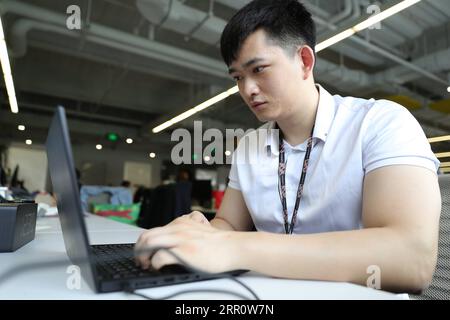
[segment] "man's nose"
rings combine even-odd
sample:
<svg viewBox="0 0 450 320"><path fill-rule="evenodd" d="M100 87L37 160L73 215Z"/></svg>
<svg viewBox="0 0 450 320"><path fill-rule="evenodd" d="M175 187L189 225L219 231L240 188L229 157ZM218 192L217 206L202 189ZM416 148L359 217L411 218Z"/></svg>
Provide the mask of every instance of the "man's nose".
<svg viewBox="0 0 450 320"><path fill-rule="evenodd" d="M254 80L246 78L244 82L244 86L243 91L247 99L251 101L252 97L259 95L260 91L258 84Z"/></svg>

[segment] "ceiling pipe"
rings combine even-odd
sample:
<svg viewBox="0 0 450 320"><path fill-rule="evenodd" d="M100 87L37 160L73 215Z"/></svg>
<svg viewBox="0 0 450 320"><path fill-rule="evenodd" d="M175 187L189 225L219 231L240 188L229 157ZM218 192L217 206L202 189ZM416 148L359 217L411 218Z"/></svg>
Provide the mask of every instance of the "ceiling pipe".
<svg viewBox="0 0 450 320"><path fill-rule="evenodd" d="M26 5L21 3L5 0L3 4L3 12L11 11L17 14L21 14L26 16L30 16L35 19L44 17L55 23L65 22L65 17L60 15L55 14L31 5ZM321 69L333 75L340 77L339 79L344 79L344 82L354 79L358 79L357 85L363 84L369 86L371 82L367 75L359 71L350 70L349 71L341 67L336 67L334 64L334 69L327 68ZM118 33L122 36L133 37L138 39L132 39L136 41L142 41L142 38L138 38L123 32L93 24L91 29L95 31L94 33L99 33L109 38L116 38ZM130 47L123 44L123 37L120 37L122 41L116 42L96 36L89 35L87 38L91 41L123 50L130 50ZM427 74L426 70L421 70L407 61L404 65L409 68L424 75ZM67 29L63 28L63 31L49 26L44 26L45 30L51 30L62 33L67 34ZM148 54L147 50L142 49L137 47L138 48L133 48L133 52L144 55ZM372 51L378 49L377 52L384 52L382 50L369 43L369 47ZM395 59L397 63L402 63L399 58L398 58L390 54L390 59ZM359 39L354 41L366 46L365 40ZM27 27L18 28L18 30L27 30ZM427 73L433 77L433 80L436 80L434 75ZM390 81L392 81L392 74L390 74ZM356 37L352 37L349 39L357 39ZM318 67L319 73L320 71L320 67ZM382 76L380 79L384 79ZM219 61L218 63L222 65Z"/></svg>
<svg viewBox="0 0 450 320"><path fill-rule="evenodd" d="M450 18L450 6L449 8L447 1L449 0L435 0L431 1L427 1L428 5L432 7L436 10L442 13L449 18Z"/></svg>
<svg viewBox="0 0 450 320"><path fill-rule="evenodd" d="M333 80L337 85L342 84L344 89L346 84L351 84L354 88L365 89L371 86L379 86L388 83L392 83L400 85L418 78L419 77L418 73L407 73L406 76L400 74L410 71L402 66L399 66L371 75L359 70L352 70L345 67L337 65L328 61L318 58L315 69L319 76L325 74ZM450 70L450 59L447 58L450 56L450 48L416 59L411 62L414 66L417 65L419 70L423 70L422 67L433 72L438 72L444 70ZM438 78L443 84L447 84L447 82Z"/></svg>
<svg viewBox="0 0 450 320"><path fill-rule="evenodd" d="M220 36L226 24L225 20L215 17L212 11L213 2L210 2L209 12L206 12L196 9L184 4L178 0L172 0L168 1L162 0L137 0L136 3L138 9L145 18L153 24L185 35L187 40L192 37L192 38L214 45L220 40ZM161 16L163 16L163 22L161 22Z"/></svg>
<svg viewBox="0 0 450 320"><path fill-rule="evenodd" d="M363 39L359 35L354 35L350 37L349 36L348 40L358 44L372 51L377 53L390 60L402 65L402 66L411 70L441 84L447 84L446 81L431 73L426 70L411 63L399 57L392 53L391 53L384 49ZM338 27L330 23L326 23L332 30L336 30Z"/></svg>
<svg viewBox="0 0 450 320"><path fill-rule="evenodd" d="M446 70L450 70L450 48L448 48L420 58L413 61L414 65L420 68L428 70L427 72L431 73L436 72L440 72ZM397 66L383 72L383 78L389 78L396 77L400 83L408 82L414 80L418 78L416 73L410 72L405 73L405 69L401 66ZM446 81L443 79L437 77L438 81L442 80L441 84L449 86L450 82Z"/></svg>
<svg viewBox="0 0 450 320"><path fill-rule="evenodd" d="M93 123L87 124L85 120L74 119L74 115L70 110L66 110L68 113L69 122L73 124L70 127L72 131L79 133L88 133L100 136L108 132L115 132L121 136L124 136L131 133L134 136L138 136L138 131L136 128L129 125L125 127L115 124L102 124L101 128L98 126L93 125ZM17 115L9 115L4 111L0 111L0 122L11 123L17 123L18 121L31 124L33 128L39 128L48 129L48 125L50 124L52 117L51 113L47 115L24 112ZM56 108L44 107L40 107L39 110L45 109L46 110L53 113ZM38 111L38 107L34 108Z"/></svg>
<svg viewBox="0 0 450 320"><path fill-rule="evenodd" d="M351 0L345 0L345 3L344 10L340 11L337 15L335 15L330 19L330 23L335 24L343 21L349 18L354 10L353 6L354 6L355 3Z"/></svg>
<svg viewBox="0 0 450 320"><path fill-rule="evenodd" d="M30 31L35 30L46 32L51 32L61 34L65 36L75 38L79 38L81 34L73 32L69 30L55 25L37 21L29 19L20 19L14 23L10 29L9 35L10 35L9 41L11 52L12 57L19 58L25 56L27 52L27 35Z"/></svg>
<svg viewBox="0 0 450 320"><path fill-rule="evenodd" d="M99 114L95 114L88 112L81 111L69 109L66 109L66 114L71 116L75 116L87 118L94 120L98 120L120 124L131 127L139 127L143 123L140 121L127 119L111 116ZM50 106L35 104L37 103L23 102L22 103L23 106L37 110L50 112L54 112L55 108Z"/></svg>
<svg viewBox="0 0 450 320"><path fill-rule="evenodd" d="M195 27L190 31L188 33L184 40L188 41L199 29L201 29L206 22L213 17L214 17L214 0L209 0L209 10L207 14L203 20Z"/></svg>
<svg viewBox="0 0 450 320"><path fill-rule="evenodd" d="M313 19L319 27L320 26L327 28L331 30L337 30L336 23L330 20L334 17L327 11L323 9L318 6L313 4L308 1L302 2L309 12L313 15ZM348 0L346 0L346 7L343 11L348 12L349 8L353 8L353 14L349 18L344 21L339 21L339 23L346 23L361 16L361 10L360 8L361 4L361 0L353 0L351 5ZM225 5L233 8L237 10L240 9L250 1L248 0L217 0L215 1ZM405 25L405 29L414 27L413 23L408 24L410 25ZM366 6L370 6L370 2L367 1L363 4ZM406 41L404 37L402 37L402 41ZM381 43L377 43L377 45L382 45Z"/></svg>
<svg viewBox="0 0 450 320"><path fill-rule="evenodd" d="M146 63L146 59L138 62L134 60L126 67L130 70L138 73L154 75L167 79L188 84L199 83L213 83L223 87L229 86L230 84L229 80L219 79L217 77L208 75L201 75L192 73L188 74L184 71L180 71L177 67L172 67L167 70L163 68L161 69L152 64ZM43 43L37 40L31 39L26 42L32 47L54 52L103 64L107 64L119 68L124 68L124 62L116 55L112 55L107 57L99 53L92 52L88 52L86 48L82 51L74 50L70 48L64 47L54 44Z"/></svg>
<svg viewBox="0 0 450 320"><path fill-rule="evenodd" d="M382 75L377 76L379 81L375 82L372 80L371 76L362 71L356 70L351 70L323 60L319 59L315 67L316 76L316 80L322 83L327 84L345 92L350 88L355 91L359 92L361 96L368 96L372 93L378 91L384 92L388 95L400 95L407 96L421 103L422 109L410 111L417 119L426 121L430 124L434 124L436 127L450 129L450 125L445 125L450 117L429 108L430 100L398 84L391 83L389 79L381 82Z"/></svg>
<svg viewBox="0 0 450 320"><path fill-rule="evenodd" d="M356 35L349 38L351 40L373 51L378 53L383 56L395 62L400 64L404 67L409 69L434 81L446 85L448 82L444 80L428 71L423 68L412 63L402 59L374 45L367 42Z"/></svg>
<svg viewBox="0 0 450 320"><path fill-rule="evenodd" d="M143 38L121 31L93 23L91 23L90 27L85 34L86 40L124 51L134 53L142 56L164 61L179 66L194 70L225 79L229 79L225 65L220 61L193 53L189 51L177 48ZM80 36L79 32L68 30L65 25L66 17L48 10L43 9L39 7L15 1L5 0L1 3L1 10L3 14L10 12L37 20L33 26L37 28L43 28L45 32L49 30L67 35L67 31ZM31 29L32 22L23 22L27 26L17 27L18 32L29 32ZM47 23L37 22L43 20L47 21L56 26L50 27ZM23 43L21 48L19 44L19 51L23 49Z"/></svg>
<svg viewBox="0 0 450 320"><path fill-rule="evenodd" d="M137 54L154 58L185 67L190 68L194 68L198 71L205 72L220 77L228 79L225 66L219 61L197 55L190 52L151 41L120 31L93 23L86 34L86 39L121 50L130 51ZM4 13L9 11L36 19L44 19L58 25L65 25L65 21L66 17L38 7L14 1L4 0L2 7ZM350 39L379 53L409 68L435 80L437 77L375 46L355 36ZM18 32L26 32L30 30L31 22L24 22L25 26L17 27ZM154 4L158 4L162 1L156 0L146 0ZM38 25L50 31L51 27L48 26ZM185 7L188 7L175 0L171 0ZM17 47L23 51L24 45ZM63 31L69 31L65 27Z"/></svg>

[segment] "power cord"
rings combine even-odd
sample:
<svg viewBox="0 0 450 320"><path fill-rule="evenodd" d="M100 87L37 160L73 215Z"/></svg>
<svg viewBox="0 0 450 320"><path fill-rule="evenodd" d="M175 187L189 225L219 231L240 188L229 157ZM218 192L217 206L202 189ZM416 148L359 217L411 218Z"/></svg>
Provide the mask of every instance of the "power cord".
<svg viewBox="0 0 450 320"><path fill-rule="evenodd" d="M215 289L198 289L196 290L184 290L176 292L172 294L160 297L154 297L146 295L139 293L134 290L129 291L125 290L127 293L141 297L148 300L167 300L184 294L195 293L216 293L227 294L231 295L236 296L244 300L249 300L249 298L239 293L227 290Z"/></svg>
<svg viewBox="0 0 450 320"><path fill-rule="evenodd" d="M251 294L255 300L260 300L259 296L249 287L244 283L232 275L224 273L211 273L192 266L179 256L173 252L169 248L163 247L151 247L144 249L136 250L134 256L138 256L144 253L154 253L157 251L161 250L165 251L175 258L175 259L189 271L192 273L203 275L209 278L225 278L231 280L235 282L241 286ZM164 300L172 298L181 295L191 293L203 293L207 292L212 293L223 293L233 295L245 300L249 300L249 298L239 293L234 292L229 290L215 289L206 289L184 290L165 296L156 298L142 294L136 292L135 289L129 286L126 291L126 292L151 300Z"/></svg>

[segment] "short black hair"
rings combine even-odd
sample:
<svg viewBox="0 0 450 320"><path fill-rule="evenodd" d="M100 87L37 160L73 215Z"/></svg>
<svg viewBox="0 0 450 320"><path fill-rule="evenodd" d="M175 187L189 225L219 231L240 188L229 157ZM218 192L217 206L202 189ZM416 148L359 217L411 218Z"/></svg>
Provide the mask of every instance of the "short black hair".
<svg viewBox="0 0 450 320"><path fill-rule="evenodd" d="M296 49L297 46L306 44L315 50L316 40L316 28L310 12L306 9L304 5L297 0L254 0L241 9L230 19L223 32L221 38L221 54L228 67L237 57L244 41L253 33L259 29L263 29L267 33L268 39L286 50Z"/></svg>
<svg viewBox="0 0 450 320"><path fill-rule="evenodd" d="M121 182L121 186L126 188L130 187L131 184L130 181L126 180L124 180Z"/></svg>

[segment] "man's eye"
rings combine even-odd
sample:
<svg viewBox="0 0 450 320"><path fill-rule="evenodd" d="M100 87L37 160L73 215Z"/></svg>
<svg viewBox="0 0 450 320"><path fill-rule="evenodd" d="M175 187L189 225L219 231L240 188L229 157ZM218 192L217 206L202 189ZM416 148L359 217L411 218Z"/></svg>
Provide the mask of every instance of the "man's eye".
<svg viewBox="0 0 450 320"><path fill-rule="evenodd" d="M236 81L238 81L242 79L242 77L240 76L236 76L232 78Z"/></svg>
<svg viewBox="0 0 450 320"><path fill-rule="evenodd" d="M258 73L263 71L265 67L261 66L258 67L257 66L254 70L254 73Z"/></svg>

